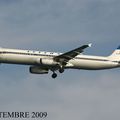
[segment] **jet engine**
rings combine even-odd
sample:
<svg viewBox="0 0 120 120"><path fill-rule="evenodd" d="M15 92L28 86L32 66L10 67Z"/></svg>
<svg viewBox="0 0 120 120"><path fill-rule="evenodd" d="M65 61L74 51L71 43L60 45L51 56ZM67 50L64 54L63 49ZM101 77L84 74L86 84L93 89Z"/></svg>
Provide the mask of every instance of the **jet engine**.
<svg viewBox="0 0 120 120"><path fill-rule="evenodd" d="M48 69L39 67L37 66L31 66L29 69L30 73L37 74L48 74Z"/></svg>

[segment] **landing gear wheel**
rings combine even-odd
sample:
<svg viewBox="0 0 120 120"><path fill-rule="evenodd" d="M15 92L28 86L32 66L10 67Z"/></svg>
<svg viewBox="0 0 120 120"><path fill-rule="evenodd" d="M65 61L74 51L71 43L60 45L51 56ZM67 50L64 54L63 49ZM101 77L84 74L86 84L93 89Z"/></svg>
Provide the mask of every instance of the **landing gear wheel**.
<svg viewBox="0 0 120 120"><path fill-rule="evenodd" d="M52 79L53 77L55 79L57 76L56 72L55 74L54 72L52 75Z"/></svg>
<svg viewBox="0 0 120 120"><path fill-rule="evenodd" d="M62 73L64 72L64 69L59 69L59 72Z"/></svg>

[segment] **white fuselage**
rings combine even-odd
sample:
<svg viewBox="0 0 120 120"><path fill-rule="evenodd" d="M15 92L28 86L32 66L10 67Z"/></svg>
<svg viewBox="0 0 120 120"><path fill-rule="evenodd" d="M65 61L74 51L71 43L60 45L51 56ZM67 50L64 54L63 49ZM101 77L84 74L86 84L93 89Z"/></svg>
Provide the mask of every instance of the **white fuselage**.
<svg viewBox="0 0 120 120"><path fill-rule="evenodd" d="M0 48L0 63L18 64L29 65L36 65L41 66L41 65L39 61L40 58L53 59L54 57L59 55L63 53L48 52L34 51L28 50L24 50L10 49ZM92 70L108 69L113 68L120 67L120 66L119 62L113 61L110 60L109 57L92 56L84 55L81 54L76 57L70 60L66 66L64 67L67 68L81 69Z"/></svg>

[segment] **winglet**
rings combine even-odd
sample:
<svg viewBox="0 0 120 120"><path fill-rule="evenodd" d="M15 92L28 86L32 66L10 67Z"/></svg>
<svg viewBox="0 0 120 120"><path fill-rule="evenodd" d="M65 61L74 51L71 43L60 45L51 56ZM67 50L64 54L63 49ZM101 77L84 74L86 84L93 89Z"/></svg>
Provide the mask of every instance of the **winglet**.
<svg viewBox="0 0 120 120"><path fill-rule="evenodd" d="M89 47L93 46L92 45L92 43L88 44Z"/></svg>

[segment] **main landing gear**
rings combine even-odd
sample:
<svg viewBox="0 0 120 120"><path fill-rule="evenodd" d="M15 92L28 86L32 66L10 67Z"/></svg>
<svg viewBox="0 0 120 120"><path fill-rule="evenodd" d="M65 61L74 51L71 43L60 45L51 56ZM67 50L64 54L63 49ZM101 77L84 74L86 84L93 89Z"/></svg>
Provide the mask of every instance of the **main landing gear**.
<svg viewBox="0 0 120 120"><path fill-rule="evenodd" d="M64 72L64 69L60 69L59 72L62 73Z"/></svg>
<svg viewBox="0 0 120 120"><path fill-rule="evenodd" d="M53 77L55 79L57 76L56 72L55 74L54 72L52 75L52 79Z"/></svg>
<svg viewBox="0 0 120 120"><path fill-rule="evenodd" d="M54 79L58 76L57 75L55 72L57 70L52 69L54 70L51 70L53 73L51 77ZM64 68L60 67L62 68L58 69L59 73L63 73L64 72Z"/></svg>

